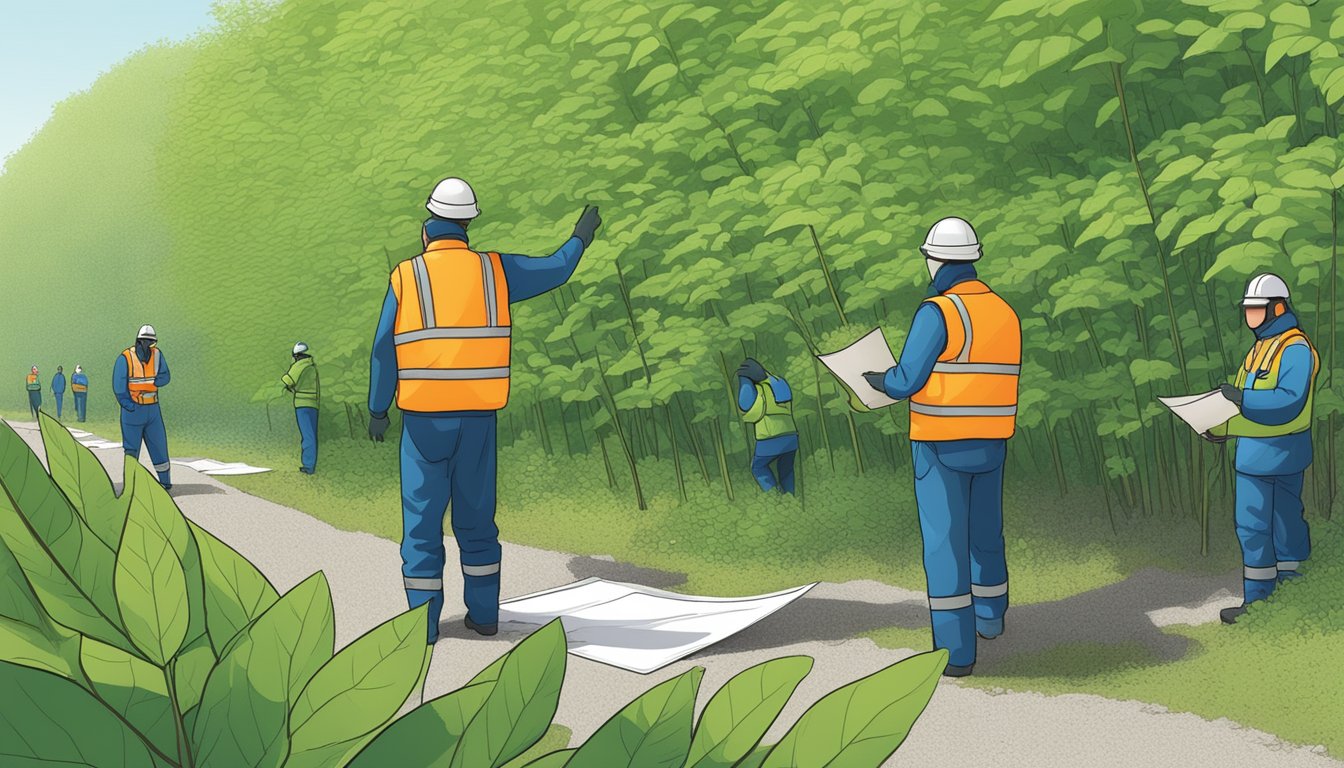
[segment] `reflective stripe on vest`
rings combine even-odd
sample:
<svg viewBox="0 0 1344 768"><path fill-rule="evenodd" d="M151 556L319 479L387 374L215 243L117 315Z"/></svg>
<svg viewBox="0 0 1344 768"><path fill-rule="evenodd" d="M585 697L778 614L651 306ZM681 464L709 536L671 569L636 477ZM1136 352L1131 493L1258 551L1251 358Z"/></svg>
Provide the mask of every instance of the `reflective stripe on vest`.
<svg viewBox="0 0 1344 768"><path fill-rule="evenodd" d="M398 369L397 405L404 411L427 412L500 409L507 403L510 371L511 333L507 287L499 253L471 251L462 241L441 240L430 243L424 253L397 266L391 277L393 290L399 302L393 330Z"/></svg>
<svg viewBox="0 0 1344 768"><path fill-rule="evenodd" d="M1305 344L1312 353L1313 367L1307 389L1307 399L1297 417L1285 424L1272 426L1257 423L1240 414L1233 417L1222 429L1216 430L1216 434L1234 437L1274 437L1298 433L1310 429L1311 423L1316 378L1320 365L1319 356L1304 332L1296 327L1276 336L1260 340L1250 350L1234 381L1235 386L1239 389L1245 388L1246 381L1255 373L1251 388L1255 390L1269 390L1277 387L1283 353L1294 344Z"/></svg>
<svg viewBox="0 0 1344 768"><path fill-rule="evenodd" d="M1009 305L977 279L955 285L942 295L929 299L941 312L947 332L947 342L923 388L910 398L911 439L929 441L1006 438L1014 433L1017 408L1017 393L1021 362L1021 335L1018 317Z"/></svg>
<svg viewBox="0 0 1344 768"><path fill-rule="evenodd" d="M127 361L128 367L128 393L133 402L144 405L157 403L157 386L155 382L156 375L159 368L159 353L157 347L151 347L150 360L146 363L141 363L133 348L124 349L123 356Z"/></svg>

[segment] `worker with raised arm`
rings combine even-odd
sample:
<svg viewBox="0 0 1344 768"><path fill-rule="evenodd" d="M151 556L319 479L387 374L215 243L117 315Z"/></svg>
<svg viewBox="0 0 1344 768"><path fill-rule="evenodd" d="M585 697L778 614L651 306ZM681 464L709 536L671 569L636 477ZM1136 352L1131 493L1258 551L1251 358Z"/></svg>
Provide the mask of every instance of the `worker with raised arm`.
<svg viewBox="0 0 1344 768"><path fill-rule="evenodd" d="M1002 488L1007 439L1014 434L1021 355L1020 319L1009 305L978 278L975 263L983 254L977 233L967 221L951 216L935 223L921 248L931 278L930 295L919 306L897 365L886 371L864 373L869 385L890 397L910 399L910 437L934 647L949 650L945 676L971 675L975 663L977 635L989 640L1003 633L1008 600L1008 581L1003 532Z"/></svg>
<svg viewBox="0 0 1344 768"><path fill-rule="evenodd" d="M431 215L420 230L424 253L401 263L392 272L373 341L369 396L370 438L381 443L390 423L389 411L394 401L402 414L400 453L403 528L402 549L404 586L410 607L428 603L428 642L435 643L444 600L444 516L451 503L451 522L460 557L467 628L483 636L497 633L501 554L496 522L496 412L506 405L509 392L512 323L509 304L540 295L567 282L601 222L596 207L585 207L570 237L551 255L539 258L474 249L469 245L468 228L480 213L475 193L462 178L446 178L437 184L425 205Z"/></svg>

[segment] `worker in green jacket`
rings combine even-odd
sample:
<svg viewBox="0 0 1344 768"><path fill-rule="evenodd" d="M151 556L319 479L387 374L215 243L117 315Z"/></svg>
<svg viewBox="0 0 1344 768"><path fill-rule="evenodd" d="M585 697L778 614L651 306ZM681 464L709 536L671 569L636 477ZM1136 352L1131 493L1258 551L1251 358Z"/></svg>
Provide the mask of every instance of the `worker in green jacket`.
<svg viewBox="0 0 1344 768"><path fill-rule="evenodd" d="M797 428L793 417L791 389L783 378L768 373L760 363L748 357L738 369L738 407L743 413L743 419L754 426L756 442L751 465L752 474L764 492L779 489L784 493L793 494L795 485L794 464L799 445Z"/></svg>
<svg viewBox="0 0 1344 768"><path fill-rule="evenodd" d="M293 394L295 411L301 440L301 472L310 475L315 473L318 445L319 377L317 367L304 342L298 342L293 348L292 354L294 361L288 372L281 379L285 388Z"/></svg>

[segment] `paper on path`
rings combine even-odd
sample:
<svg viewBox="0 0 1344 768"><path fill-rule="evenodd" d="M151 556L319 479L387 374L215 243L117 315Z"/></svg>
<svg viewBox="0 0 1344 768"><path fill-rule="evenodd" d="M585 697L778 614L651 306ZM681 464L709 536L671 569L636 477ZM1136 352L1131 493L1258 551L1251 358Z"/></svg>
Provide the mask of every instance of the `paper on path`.
<svg viewBox="0 0 1344 768"><path fill-rule="evenodd" d="M254 467L241 462L228 463L207 459L199 459L188 461L174 459L172 464L195 470L209 476L244 475L262 473L272 471L268 468Z"/></svg>
<svg viewBox="0 0 1344 768"><path fill-rule="evenodd" d="M739 598L705 597L668 592L639 585L589 578L579 582L501 602L500 622L539 626L560 616L571 654L645 675L746 629L802 596L817 583L765 595Z"/></svg>
<svg viewBox="0 0 1344 768"><path fill-rule="evenodd" d="M849 346L836 352L818 356L819 360L849 388L865 406L871 409L889 406L898 401L872 388L863 377L864 372L885 372L897 364L880 326Z"/></svg>
<svg viewBox="0 0 1344 768"><path fill-rule="evenodd" d="M1202 434L1217 426L1222 425L1239 413L1238 407L1222 395L1218 389L1203 394L1174 397L1158 398L1161 403L1167 407L1179 418L1186 423L1198 434Z"/></svg>
<svg viewBox="0 0 1344 768"><path fill-rule="evenodd" d="M82 438L76 438L80 444L95 450L122 448L123 444L118 441L113 441L105 440L92 435Z"/></svg>

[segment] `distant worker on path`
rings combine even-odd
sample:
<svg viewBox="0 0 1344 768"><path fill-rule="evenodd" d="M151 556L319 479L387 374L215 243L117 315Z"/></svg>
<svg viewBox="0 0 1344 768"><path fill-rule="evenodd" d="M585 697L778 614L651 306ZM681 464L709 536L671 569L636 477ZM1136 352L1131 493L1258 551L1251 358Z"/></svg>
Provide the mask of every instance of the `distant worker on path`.
<svg viewBox="0 0 1344 768"><path fill-rule="evenodd" d="M511 322L509 304L539 295L566 283L601 223L596 207L585 207L570 238L550 256L538 258L469 249L467 229L480 212L473 189L462 179L448 178L438 183L425 206L432 215L422 226L423 255L401 262L392 272L373 344L369 396L370 438L383 441L394 396L403 417L400 457L403 518L403 577L410 607L429 603L428 642L436 642L443 601L445 557L442 520L451 501L452 526L460 554L468 628L484 636L497 633L501 551L496 524L496 412L507 404L510 378Z"/></svg>
<svg viewBox="0 0 1344 768"><path fill-rule="evenodd" d="M78 421L82 423L86 421L88 385L89 387L88 376L84 373L81 365L76 365L75 371L71 378L71 388Z"/></svg>
<svg viewBox="0 0 1344 768"><path fill-rule="evenodd" d="M306 343L300 342L294 345L292 352L294 362L281 380L287 390L293 393L295 413L301 440L301 473L314 475L318 450L318 414L320 395L318 370Z"/></svg>
<svg viewBox="0 0 1344 768"><path fill-rule="evenodd" d="M53 377L51 383L51 389L56 403L57 417L59 420L62 416L63 400L67 384L62 365L57 367L57 372Z"/></svg>
<svg viewBox="0 0 1344 768"><path fill-rule="evenodd" d="M792 390L783 378L768 373L759 362L747 357L737 370L738 380L737 403L745 421L753 425L756 441L750 470L763 491L771 491L777 488L784 494L793 494L795 487L794 464L799 445L797 428L793 416Z"/></svg>
<svg viewBox="0 0 1344 768"><path fill-rule="evenodd" d="M869 385L893 398L910 398L910 436L934 646L950 651L945 676L971 675L976 658L976 635L990 640L1002 634L1008 602L1008 580L1003 533L1002 493L1006 440L1014 434L1021 352L1020 320L1011 307L978 278L974 264L983 254L977 234L968 222L956 217L942 219L931 228L921 249L932 279L931 294L918 308L897 365L885 372L864 373Z"/></svg>
<svg viewBox="0 0 1344 768"><path fill-rule="evenodd" d="M170 382L170 372L164 356L157 346L157 337L153 326L143 325L139 331L134 345L123 351L114 363L113 378L113 391L122 408L120 417L124 452L138 461L142 443L147 449L155 471L163 488L171 488L170 461L165 427L160 409L158 391Z"/></svg>
<svg viewBox="0 0 1344 768"><path fill-rule="evenodd" d="M38 366L34 365L27 377L26 382L26 391L27 391L31 415L36 420L39 415L42 402L42 386L40 382Z"/></svg>
<svg viewBox="0 0 1344 768"><path fill-rule="evenodd" d="M1305 471L1313 459L1311 426L1314 382L1319 369L1319 358L1291 309L1287 283L1274 274L1262 274L1250 280L1243 299L1244 319L1256 340L1231 384L1221 384L1222 394L1239 408L1241 413L1208 434L1215 442L1235 437L1235 524L1243 555L1243 604L1220 611L1221 621L1231 625L1246 612L1249 604L1269 597L1280 582L1299 576L1299 567L1310 556L1311 544L1301 496Z"/></svg>

